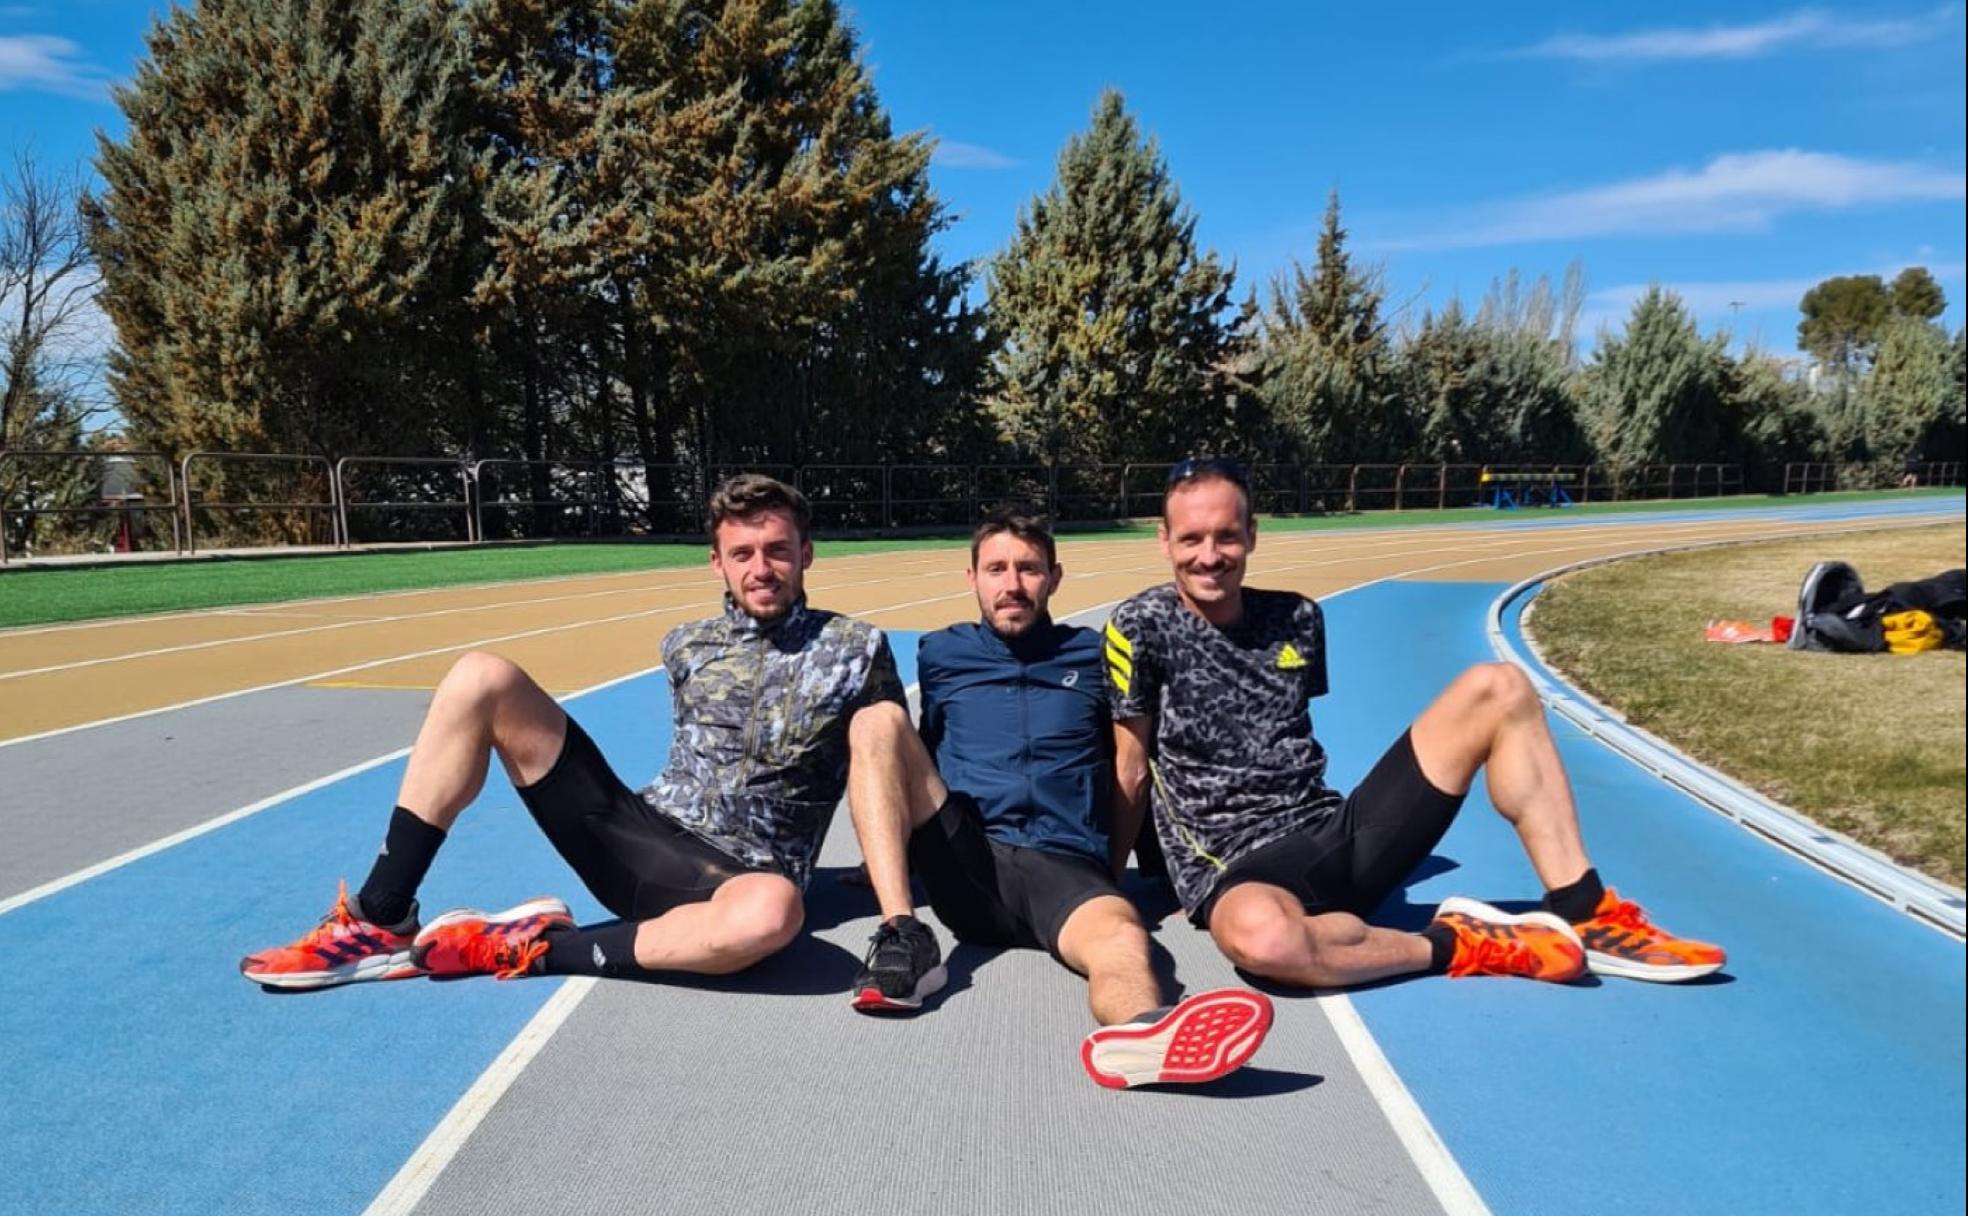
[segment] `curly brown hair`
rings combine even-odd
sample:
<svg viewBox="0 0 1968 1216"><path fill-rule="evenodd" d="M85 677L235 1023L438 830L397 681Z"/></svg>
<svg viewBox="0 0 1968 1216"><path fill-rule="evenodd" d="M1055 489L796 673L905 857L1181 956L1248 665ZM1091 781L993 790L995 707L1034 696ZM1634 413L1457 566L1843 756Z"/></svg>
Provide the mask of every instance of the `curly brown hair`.
<svg viewBox="0 0 1968 1216"><path fill-rule="evenodd" d="M713 492L708 503L708 527L714 542L718 526L729 519L747 520L767 511L786 511L792 516L801 540L810 538L811 508L801 491L763 474L745 473L726 478Z"/></svg>

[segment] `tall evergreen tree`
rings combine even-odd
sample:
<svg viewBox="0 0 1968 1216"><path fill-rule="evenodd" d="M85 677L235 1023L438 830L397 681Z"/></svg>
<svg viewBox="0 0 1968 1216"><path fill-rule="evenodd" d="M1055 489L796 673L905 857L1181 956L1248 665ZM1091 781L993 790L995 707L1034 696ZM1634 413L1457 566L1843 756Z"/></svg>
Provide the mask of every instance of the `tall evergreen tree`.
<svg viewBox="0 0 1968 1216"><path fill-rule="evenodd" d="M1956 386L1953 346L1944 330L1930 322L1908 316L1897 316L1883 328L1872 369L1861 390L1865 445L1871 458L1896 470L1901 460L1916 451L1925 455L1930 435L1952 416Z"/></svg>
<svg viewBox="0 0 1968 1216"><path fill-rule="evenodd" d="M1396 390L1392 347L1381 312L1384 295L1377 276L1355 267L1345 247L1347 233L1340 225L1340 205L1336 190L1329 198L1312 270L1298 264L1272 284L1271 305L1262 322L1260 369L1268 411L1282 429L1296 437L1307 460L1324 463L1369 463L1397 458L1409 450L1410 426Z"/></svg>
<svg viewBox="0 0 1968 1216"><path fill-rule="evenodd" d="M474 174L468 143L468 75L449 0L199 0L160 19L132 83L115 92L129 125L125 139L101 138L98 166L106 188L89 206L92 248L104 275L102 302L120 337L109 376L127 420L140 440L176 450L205 445L329 452L428 449L445 439L467 322L459 292Z"/></svg>
<svg viewBox="0 0 1968 1216"><path fill-rule="evenodd" d="M1572 389L1576 361L1571 339L1585 292L1584 269L1575 261L1558 290L1542 275L1525 292L1515 269L1492 285L1472 322L1454 299L1440 316L1425 316L1419 330L1398 350L1398 390L1418 430L1414 455L1445 462L1558 463L1583 461L1589 452L1578 424Z"/></svg>
<svg viewBox="0 0 1968 1216"><path fill-rule="evenodd" d="M1714 458L1719 440L1716 358L1721 340L1704 341L1678 295L1653 286L1636 302L1623 334L1603 333L1583 380L1588 428L1601 461L1626 470L1650 463L1692 462Z"/></svg>
<svg viewBox="0 0 1968 1216"><path fill-rule="evenodd" d="M1892 282L1890 292L1892 312L1896 315L1917 320L1932 321L1945 311L1946 303L1945 293L1928 269L1916 266L1903 269Z"/></svg>
<svg viewBox="0 0 1968 1216"><path fill-rule="evenodd" d="M637 363L660 372L637 390L664 404L683 450L713 460L811 461L904 458L973 427L981 326L963 302L966 271L942 266L928 246L947 219L928 182L929 141L919 135L894 136L848 25L832 0L735 0L710 6L685 0L642 0L625 10L598 165L620 234L611 272Z"/></svg>
<svg viewBox="0 0 1968 1216"><path fill-rule="evenodd" d="M1738 358L1711 343L1715 359L1714 376L1718 406L1718 446L1711 459L1743 465L1751 483L1773 489L1783 485L1781 473L1785 463L1825 460L1828 440L1819 414L1812 407L1810 389L1777 358L1752 348Z"/></svg>
<svg viewBox="0 0 1968 1216"><path fill-rule="evenodd" d="M990 264L988 310L1002 344L994 364L1000 394L995 406L1006 435L1024 450L1048 460L1094 462L1165 458L1226 441L1224 367L1236 336L1224 316L1234 275L1195 242L1196 217L1185 205L1154 140L1144 138L1119 93L1109 90L1097 101L1089 130L1070 139L1059 158L1054 184L1020 211L1014 238Z"/></svg>
<svg viewBox="0 0 1968 1216"><path fill-rule="evenodd" d="M1880 327L1892 313L1892 296L1879 275L1828 277L1808 290L1800 301L1801 318L1798 328L1798 344L1836 375L1846 375L1862 367L1870 355Z"/></svg>

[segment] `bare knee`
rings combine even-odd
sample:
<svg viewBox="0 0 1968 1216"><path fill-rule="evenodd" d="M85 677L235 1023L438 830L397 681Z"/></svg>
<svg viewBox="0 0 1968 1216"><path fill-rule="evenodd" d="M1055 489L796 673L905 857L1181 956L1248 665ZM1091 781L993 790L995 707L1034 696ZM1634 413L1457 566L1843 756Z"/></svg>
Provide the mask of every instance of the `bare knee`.
<svg viewBox="0 0 1968 1216"><path fill-rule="evenodd" d="M1467 669L1456 682L1465 696L1501 716L1514 716L1538 709L1539 701L1535 687L1525 673L1514 664L1499 661L1479 664Z"/></svg>
<svg viewBox="0 0 1968 1216"><path fill-rule="evenodd" d="M1310 943L1304 927L1304 917L1295 915L1274 901L1259 897L1237 899L1235 891L1224 897L1211 917L1210 932L1225 955L1236 965L1256 975L1279 976L1300 970L1310 962Z"/></svg>
<svg viewBox="0 0 1968 1216"><path fill-rule="evenodd" d="M472 650L460 657L452 666L440 683L437 695L445 699L483 705L494 705L505 696L524 686L528 679L523 670L509 660L495 654Z"/></svg>
<svg viewBox="0 0 1968 1216"><path fill-rule="evenodd" d="M764 958L790 945L802 928L804 913L802 899L790 883L770 887L749 894L732 904L725 916L725 934L734 954L742 957L748 962Z"/></svg>
<svg viewBox="0 0 1968 1216"><path fill-rule="evenodd" d="M906 710L900 705L886 700L865 707L854 714L850 721L848 735L850 748L856 750L893 746L903 733L913 729Z"/></svg>
<svg viewBox="0 0 1968 1216"><path fill-rule="evenodd" d="M1095 969L1131 966L1146 961L1149 953L1149 938L1141 924L1116 919L1113 923L1101 926L1083 948L1089 960L1089 972Z"/></svg>

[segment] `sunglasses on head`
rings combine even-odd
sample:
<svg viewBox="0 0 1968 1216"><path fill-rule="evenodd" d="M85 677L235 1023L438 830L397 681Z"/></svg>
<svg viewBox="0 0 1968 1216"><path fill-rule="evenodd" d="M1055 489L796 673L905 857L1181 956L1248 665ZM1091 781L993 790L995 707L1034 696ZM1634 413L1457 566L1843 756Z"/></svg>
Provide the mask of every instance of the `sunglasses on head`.
<svg viewBox="0 0 1968 1216"><path fill-rule="evenodd" d="M1225 478L1248 492L1249 486L1248 472L1241 462L1225 457L1212 456L1187 458L1171 466L1168 475L1167 486L1172 488L1184 481L1201 476L1213 476Z"/></svg>

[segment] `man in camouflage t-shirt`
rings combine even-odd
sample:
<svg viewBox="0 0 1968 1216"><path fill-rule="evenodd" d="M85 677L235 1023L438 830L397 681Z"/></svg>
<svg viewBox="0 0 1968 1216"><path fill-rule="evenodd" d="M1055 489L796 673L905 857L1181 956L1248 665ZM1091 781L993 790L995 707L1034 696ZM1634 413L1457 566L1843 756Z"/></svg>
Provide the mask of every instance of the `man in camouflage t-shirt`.
<svg viewBox="0 0 1968 1216"><path fill-rule="evenodd" d="M1172 468L1159 536L1175 578L1121 603L1104 630L1117 739L1117 778L1127 815L1148 801L1178 896L1190 916L1239 967L1275 980L1307 986L1343 986L1419 972L1514 975L1566 982L1587 970L1657 981L1688 980L1720 969L1726 956L1715 946L1671 937L1602 883L1586 855L1570 788L1536 694L1524 673L1505 663L1482 664L1463 673L1420 716L1348 796L1325 785L1326 756L1313 734L1307 702L1328 692L1324 624L1318 604L1295 593L1244 588L1243 577L1257 534L1244 472L1236 463L1214 458L1186 461ZM1450 899L1419 935L1370 926L1362 918L1398 886L1444 835L1479 770L1497 810L1515 828L1546 891L1543 909L1514 916L1471 899Z"/></svg>
<svg viewBox="0 0 1968 1216"><path fill-rule="evenodd" d="M722 974L743 969L790 944L804 920L802 894L834 808L855 777L850 807L885 917L853 989L858 1009L914 1009L945 980L939 949L930 930L911 915L905 844L918 819L896 773L901 758L922 753L887 641L879 629L805 604L802 575L813 559L809 507L796 489L748 474L725 482L711 499L712 565L726 585L722 614L672 630L662 646L676 723L668 764L640 794L618 779L588 735L516 665L490 654L467 654L440 683L411 756L384 844L363 887L304 938L243 960L246 978L273 987L300 988L420 974L573 974L635 976L658 970ZM419 926L415 893L453 821L478 792L496 752L537 823L616 922L578 929L562 901L542 898L493 915L464 908Z"/></svg>

